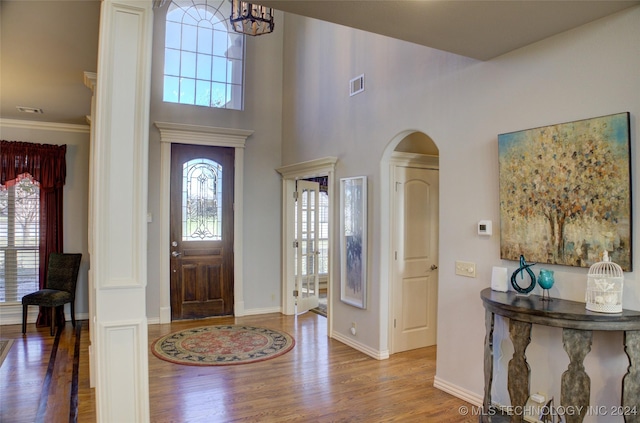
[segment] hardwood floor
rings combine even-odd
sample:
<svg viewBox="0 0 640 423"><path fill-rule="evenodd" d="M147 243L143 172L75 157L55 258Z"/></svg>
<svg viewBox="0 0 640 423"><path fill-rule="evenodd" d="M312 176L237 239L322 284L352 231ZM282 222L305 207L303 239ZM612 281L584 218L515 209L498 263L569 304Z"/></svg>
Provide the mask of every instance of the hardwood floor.
<svg viewBox="0 0 640 423"><path fill-rule="evenodd" d="M271 360L252 364L216 367L182 366L163 361L149 353L150 418L152 422L420 422L477 422L477 416L463 416L458 411L461 406L472 408L470 404L434 388L436 348L432 347L396 354L387 360L375 360L335 340L326 337L326 319L312 312L297 317L274 314L236 318L218 318L149 326L149 343L167 333L190 327L236 323L267 327L288 332L297 340L294 349L284 355ZM20 325L0 326L0 337L16 340L0 369L0 422L75 422L73 379L75 350L79 351L77 372L77 422L92 422L96 421L94 392L89 386L88 348L89 334L86 320L78 331L74 331L70 323L55 337L49 336L48 328L37 328L29 324L26 336L22 336ZM49 365L56 338L60 339L54 361Z"/></svg>
<svg viewBox="0 0 640 423"><path fill-rule="evenodd" d="M14 339L13 344L0 368L0 422L22 423L43 422L77 422L78 401L82 401L81 388L93 399L93 394L89 388L88 346L89 342L88 325L86 321L78 321L75 331L70 322L54 336L50 336L49 327L36 328L34 324L27 325L27 335L21 334L21 325L0 326L0 339Z"/></svg>

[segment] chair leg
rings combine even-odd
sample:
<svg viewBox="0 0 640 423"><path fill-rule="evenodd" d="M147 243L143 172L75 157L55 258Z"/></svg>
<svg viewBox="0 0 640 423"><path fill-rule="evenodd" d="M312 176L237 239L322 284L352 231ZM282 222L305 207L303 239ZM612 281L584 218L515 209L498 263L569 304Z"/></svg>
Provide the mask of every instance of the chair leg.
<svg viewBox="0 0 640 423"><path fill-rule="evenodd" d="M26 333L26 329L27 313L28 306L27 304L23 304L23 308L22 325L22 333L24 334Z"/></svg>
<svg viewBox="0 0 640 423"><path fill-rule="evenodd" d="M74 301L73 300L70 304L70 308L72 324L73 328L77 327L76 326L75 313Z"/></svg>
<svg viewBox="0 0 640 423"><path fill-rule="evenodd" d="M49 313L51 314L50 319L51 319L50 334L52 337L54 334L54 329L56 324L55 319L55 314L56 307L50 307L51 312Z"/></svg>

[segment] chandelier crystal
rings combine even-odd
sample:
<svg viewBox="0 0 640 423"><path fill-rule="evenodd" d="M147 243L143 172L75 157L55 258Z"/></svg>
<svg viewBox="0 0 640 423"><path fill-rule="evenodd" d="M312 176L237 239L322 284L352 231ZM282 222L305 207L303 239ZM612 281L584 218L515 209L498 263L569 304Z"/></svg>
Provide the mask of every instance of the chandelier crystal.
<svg viewBox="0 0 640 423"><path fill-rule="evenodd" d="M239 33L254 36L262 35L273 32L274 24L273 9L268 7L263 6L248 2L237 0L232 0L232 8L230 20L234 30Z"/></svg>

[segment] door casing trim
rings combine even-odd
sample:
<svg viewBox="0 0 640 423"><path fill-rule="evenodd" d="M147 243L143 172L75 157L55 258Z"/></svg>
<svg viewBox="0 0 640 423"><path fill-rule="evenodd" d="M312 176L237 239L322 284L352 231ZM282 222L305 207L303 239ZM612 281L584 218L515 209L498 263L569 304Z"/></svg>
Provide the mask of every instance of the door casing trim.
<svg viewBox="0 0 640 423"><path fill-rule="evenodd" d="M169 262L170 250L170 183L171 143L201 145L223 147L231 147L235 149L234 174L234 316L241 316L245 314L243 290L243 227L242 223L243 209L243 199L244 151L246 140L255 131L164 122L155 122L155 126L159 129L161 137L160 194L160 223L161 227L160 242L160 323L171 323L170 288L170 266Z"/></svg>
<svg viewBox="0 0 640 423"><path fill-rule="evenodd" d="M396 199L395 184L396 167L411 167L439 171L439 157L413 153L399 152L393 151L389 160L389 200L389 212L390 216L389 221L390 238L391 248L390 252L398 250L398 239L396 220L399 217L393 212ZM389 340L388 348L389 354L393 354L397 352L395 348L393 333L393 323L394 317L399 311L394 309L396 268L394 267L395 260L390 260L389 265ZM437 286L440 281L436 281Z"/></svg>
<svg viewBox="0 0 640 423"><path fill-rule="evenodd" d="M295 286L294 264L292 246L294 240L293 219L294 204L293 195L296 180L324 175L328 175L329 215L329 263L327 289L328 312L327 317L327 332L329 337L333 337L332 332L332 315L331 311L332 299L332 279L335 260L336 260L334 236L335 198L334 188L335 172L337 157L331 156L285 166L276 169L282 176L282 257L281 271L283 276L282 285L282 313L286 315L295 315L295 299L292 294Z"/></svg>
<svg viewBox="0 0 640 423"><path fill-rule="evenodd" d="M379 229L380 245L380 261L379 265L381 298L380 303L380 338L379 349L386 358L390 355L390 343L393 327L392 287L390 281L393 277L393 265L392 230L391 211L393 207L393 171L398 162L415 156L411 153L399 153L394 150L402 140L417 130L405 130L395 135L385 149L380 161L380 185L379 189L380 199L380 225ZM386 296L386 301L382 298Z"/></svg>

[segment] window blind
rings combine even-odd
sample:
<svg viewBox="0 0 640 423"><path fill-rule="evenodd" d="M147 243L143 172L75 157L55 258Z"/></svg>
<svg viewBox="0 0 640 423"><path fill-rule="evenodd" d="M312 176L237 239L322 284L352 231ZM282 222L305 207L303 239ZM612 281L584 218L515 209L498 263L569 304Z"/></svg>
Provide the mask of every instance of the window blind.
<svg viewBox="0 0 640 423"><path fill-rule="evenodd" d="M39 187L26 178L21 180L12 186L0 188L0 303L13 303L20 302L23 295L39 290Z"/></svg>

